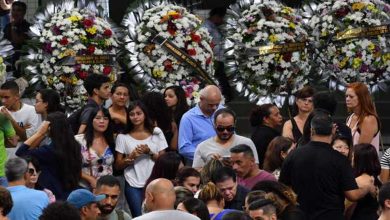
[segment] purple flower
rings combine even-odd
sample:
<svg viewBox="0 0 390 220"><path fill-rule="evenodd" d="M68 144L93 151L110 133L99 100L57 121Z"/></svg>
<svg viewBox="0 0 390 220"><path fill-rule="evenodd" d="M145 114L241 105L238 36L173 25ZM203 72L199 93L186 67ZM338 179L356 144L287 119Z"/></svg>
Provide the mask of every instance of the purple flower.
<svg viewBox="0 0 390 220"><path fill-rule="evenodd" d="M62 33L62 32L58 26L54 26L52 29L53 33L56 35L61 35Z"/></svg>
<svg viewBox="0 0 390 220"><path fill-rule="evenodd" d="M47 53L52 53L53 49L51 46L51 43L44 43L43 46L43 50Z"/></svg>
<svg viewBox="0 0 390 220"><path fill-rule="evenodd" d="M368 72L369 67L367 66L369 65L364 64L362 65L361 66L360 71L361 73Z"/></svg>
<svg viewBox="0 0 390 220"><path fill-rule="evenodd" d="M185 80L181 80L183 81L180 81L180 85L187 85L186 81Z"/></svg>

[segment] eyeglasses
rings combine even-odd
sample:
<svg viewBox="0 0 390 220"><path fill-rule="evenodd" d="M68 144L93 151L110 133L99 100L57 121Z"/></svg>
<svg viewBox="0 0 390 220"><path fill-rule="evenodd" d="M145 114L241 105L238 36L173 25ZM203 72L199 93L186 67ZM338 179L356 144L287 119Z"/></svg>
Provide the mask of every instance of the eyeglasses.
<svg viewBox="0 0 390 220"><path fill-rule="evenodd" d="M30 168L29 167L28 172L30 175L34 175L35 174L36 176L37 173L35 169L34 168Z"/></svg>
<svg viewBox="0 0 390 220"><path fill-rule="evenodd" d="M99 163L98 171L99 173L103 172L103 168L104 170L103 166L104 158L101 158L97 160L98 165Z"/></svg>
<svg viewBox="0 0 390 220"><path fill-rule="evenodd" d="M235 127L233 126L225 126L227 127L221 126L217 126L216 129L218 132L222 132L226 130L229 132L233 132L235 131Z"/></svg>

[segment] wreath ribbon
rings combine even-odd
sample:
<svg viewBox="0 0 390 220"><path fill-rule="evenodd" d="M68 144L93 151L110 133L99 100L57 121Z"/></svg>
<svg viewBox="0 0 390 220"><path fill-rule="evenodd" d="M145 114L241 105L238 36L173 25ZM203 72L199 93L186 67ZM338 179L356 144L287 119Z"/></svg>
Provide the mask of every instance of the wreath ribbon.
<svg viewBox="0 0 390 220"><path fill-rule="evenodd" d="M217 85L216 84L205 70L201 67L199 63L184 51L178 47L171 41L159 35L157 35L151 39L152 42L158 44L169 53L175 57L177 59L182 62L186 64L199 74L206 82L210 84Z"/></svg>

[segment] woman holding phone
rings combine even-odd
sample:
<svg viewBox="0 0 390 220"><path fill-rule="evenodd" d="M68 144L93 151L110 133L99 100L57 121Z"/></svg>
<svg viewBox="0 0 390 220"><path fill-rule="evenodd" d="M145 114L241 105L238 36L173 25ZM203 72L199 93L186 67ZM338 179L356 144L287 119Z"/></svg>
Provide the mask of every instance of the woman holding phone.
<svg viewBox="0 0 390 220"><path fill-rule="evenodd" d="M143 189L148 178L153 168L155 162L159 155L161 155L168 146L161 128L154 127L148 115L147 109L143 103L139 101L134 101L129 107L129 122L127 126L127 129L124 134L118 134L116 141L116 149L117 153L116 158L116 167L119 169L124 169L124 175L126 180L125 189L125 195L133 217L140 216L143 197Z"/></svg>

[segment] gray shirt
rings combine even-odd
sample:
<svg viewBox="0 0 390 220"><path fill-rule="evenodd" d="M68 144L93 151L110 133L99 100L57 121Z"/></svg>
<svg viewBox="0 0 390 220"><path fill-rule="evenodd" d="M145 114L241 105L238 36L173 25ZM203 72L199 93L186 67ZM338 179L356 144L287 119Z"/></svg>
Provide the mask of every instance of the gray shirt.
<svg viewBox="0 0 390 220"><path fill-rule="evenodd" d="M124 220L130 220L132 219L131 216L127 213L121 210L115 210L111 212L108 216L104 217L98 217L98 220L119 220L118 215L117 211L118 212L122 212L123 214Z"/></svg>
<svg viewBox="0 0 390 220"><path fill-rule="evenodd" d="M196 168L200 168L204 166L212 157L213 154L218 154L223 157L224 156L230 156L230 149L235 146L241 144L245 144L249 146L252 150L255 158L256 163L260 163L258 161L258 157L256 148L252 140L248 138L235 134L230 138L233 138L233 141L229 147L224 147L219 144L215 141L215 136L208 139L200 143L197 147L194 156L193 167Z"/></svg>
<svg viewBox="0 0 390 220"><path fill-rule="evenodd" d="M154 211L138 217L133 220L154 220L158 219L175 220L200 220L197 216L189 214L189 213L181 211L175 210L165 210L161 211Z"/></svg>

